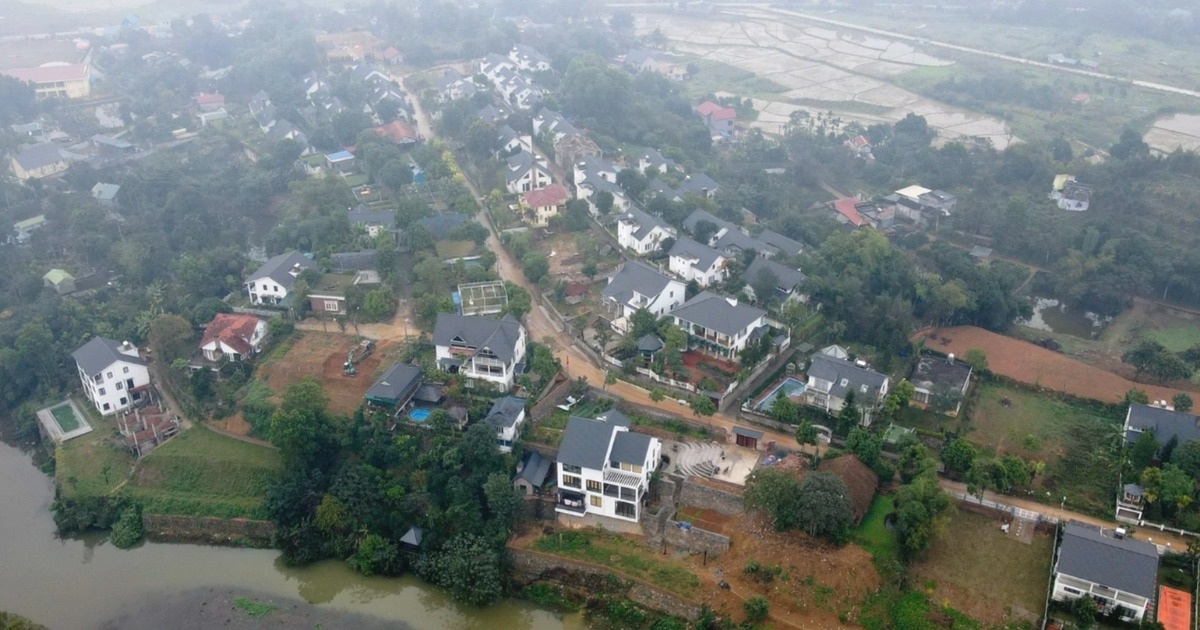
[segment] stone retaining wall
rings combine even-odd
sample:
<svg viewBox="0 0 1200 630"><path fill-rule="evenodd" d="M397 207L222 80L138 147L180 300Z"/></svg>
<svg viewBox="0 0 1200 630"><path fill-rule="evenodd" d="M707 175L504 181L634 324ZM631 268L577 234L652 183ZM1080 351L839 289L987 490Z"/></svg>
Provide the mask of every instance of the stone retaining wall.
<svg viewBox="0 0 1200 630"><path fill-rule="evenodd" d="M704 553L709 558L713 558L729 550L730 546L730 538L724 535L695 527L688 529L682 529L677 526L677 521L669 520L665 523L662 538L668 544L697 554Z"/></svg>
<svg viewBox="0 0 1200 630"><path fill-rule="evenodd" d="M593 592L606 592L621 596L641 606L665 614L695 621L701 615L701 604L662 590L641 581L619 576L610 568L524 549L509 549L514 579L519 585L542 581L556 582L561 585L586 588Z"/></svg>
<svg viewBox="0 0 1200 630"><path fill-rule="evenodd" d="M709 487L689 479L683 481L679 502L679 507L694 507L704 509L711 509L726 516L744 512L742 496L730 492Z"/></svg>
<svg viewBox="0 0 1200 630"><path fill-rule="evenodd" d="M144 514L142 516L143 531L147 539L157 542L179 542L234 546L270 547L273 536L277 528L274 522L246 519L224 519L212 517L195 517L174 515Z"/></svg>

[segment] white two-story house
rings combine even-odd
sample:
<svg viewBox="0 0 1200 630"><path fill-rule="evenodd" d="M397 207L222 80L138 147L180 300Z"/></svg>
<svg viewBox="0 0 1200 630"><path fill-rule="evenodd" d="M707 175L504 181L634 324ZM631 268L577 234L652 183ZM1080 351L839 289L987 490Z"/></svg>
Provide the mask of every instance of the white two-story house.
<svg viewBox="0 0 1200 630"><path fill-rule="evenodd" d="M1159 555L1155 544L1126 537L1118 530L1103 530L1071 520L1063 527L1062 540L1054 566L1052 599L1059 602L1068 602L1087 596L1096 601L1099 612L1127 623L1140 624L1155 598Z"/></svg>
<svg viewBox="0 0 1200 630"><path fill-rule="evenodd" d="M513 446L519 436L526 417L525 405L526 399L513 396L505 396L495 400L484 421L496 428L496 439L499 450L503 453L512 453Z"/></svg>
<svg viewBox="0 0 1200 630"><path fill-rule="evenodd" d="M863 361L854 362L817 351L812 357L808 371L804 399L807 404L822 409L831 414L836 414L841 410L850 392L854 392L855 404L863 415L861 425L869 427L873 414L889 391L889 377L873 370Z"/></svg>
<svg viewBox="0 0 1200 630"><path fill-rule="evenodd" d="M686 288L684 284L661 273L644 263L637 261L630 261L625 263L619 271L609 278L608 284L602 291L604 303L614 317L613 326L620 332L624 333L633 314L640 309L645 309L657 317L665 315L685 302Z"/></svg>
<svg viewBox="0 0 1200 630"><path fill-rule="evenodd" d="M137 348L128 342L119 342L100 337L93 337L90 341L72 353L85 394L101 414L106 415L117 413L129 408L149 395L150 376L146 361L140 357Z"/></svg>
<svg viewBox="0 0 1200 630"><path fill-rule="evenodd" d="M707 287L725 280L727 276L727 260L719 251L688 238L679 238L669 252L669 270L687 282L694 281L701 287Z"/></svg>
<svg viewBox="0 0 1200 630"><path fill-rule="evenodd" d="M528 152L523 151L508 158L506 176L506 188L509 193L518 194L547 187L552 183L552 177L546 164L539 158Z"/></svg>
<svg viewBox="0 0 1200 630"><path fill-rule="evenodd" d="M751 342L770 332L766 324L766 311L730 298L706 291L697 295L670 313L676 324L688 334L688 349L697 350L728 361L737 361L739 353Z"/></svg>
<svg viewBox="0 0 1200 630"><path fill-rule="evenodd" d="M506 390L511 388L516 375L523 370L526 351L527 335L525 328L510 315L500 320L476 316L466 316L442 313L438 315L433 335L437 363L440 368L473 379L491 382Z"/></svg>
<svg viewBox="0 0 1200 630"><path fill-rule="evenodd" d="M274 305L284 303L302 270L319 268L317 264L305 255L295 250L271 258L245 280L244 285L253 305Z"/></svg>
<svg viewBox="0 0 1200 630"><path fill-rule="evenodd" d="M617 221L617 238L620 245L640 255L649 254L658 250L663 240L676 234L675 229L659 219L643 211L635 206L631 206L628 210L621 214Z"/></svg>
<svg viewBox="0 0 1200 630"><path fill-rule="evenodd" d="M618 411L612 410L595 419L571 417L564 432L557 459L557 480L558 494L556 508L561 520L588 515L637 523L644 507L651 474L657 469L661 455L661 442L653 437L629 431L630 420Z"/></svg>

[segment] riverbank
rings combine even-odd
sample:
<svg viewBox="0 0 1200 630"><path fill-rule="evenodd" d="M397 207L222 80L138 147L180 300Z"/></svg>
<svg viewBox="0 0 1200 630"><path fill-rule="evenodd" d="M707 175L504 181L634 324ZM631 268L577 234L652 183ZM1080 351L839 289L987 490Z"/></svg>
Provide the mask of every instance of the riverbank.
<svg viewBox="0 0 1200 630"><path fill-rule="evenodd" d="M161 628L211 628L220 627L232 630L243 630L273 628L354 628L363 630L388 629L412 630L413 626L403 622L391 621L368 615L321 607L299 599L282 597L267 593L229 588L197 588L169 597L148 597L140 602L131 602L128 611L102 624L103 630L157 630Z"/></svg>

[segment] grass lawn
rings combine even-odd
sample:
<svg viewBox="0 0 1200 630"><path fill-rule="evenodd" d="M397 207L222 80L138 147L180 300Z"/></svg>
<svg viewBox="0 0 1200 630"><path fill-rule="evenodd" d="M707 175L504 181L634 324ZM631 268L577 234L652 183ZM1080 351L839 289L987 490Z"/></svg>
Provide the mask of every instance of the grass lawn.
<svg viewBox="0 0 1200 630"><path fill-rule="evenodd" d="M874 560L877 568L889 566L892 561L898 560L900 551L898 542L894 534L886 527L885 519L893 511L894 499L889 495L877 495L860 525L854 532L853 538L854 542L870 553Z"/></svg>
<svg viewBox="0 0 1200 630"><path fill-rule="evenodd" d="M51 413L61 429L64 433L68 433L77 429L82 425L70 404L61 404L51 409Z"/></svg>
<svg viewBox="0 0 1200 630"><path fill-rule="evenodd" d="M1200 343L1200 326L1181 323L1181 324L1153 329L1149 331L1150 336L1172 352L1180 352Z"/></svg>
<svg viewBox="0 0 1200 630"><path fill-rule="evenodd" d="M108 495L124 481L134 463L134 457L125 447L112 441L105 425L98 425L96 431L66 442L57 449L55 455L56 461L55 472L56 478L66 497L100 496Z"/></svg>
<svg viewBox="0 0 1200 630"><path fill-rule="evenodd" d="M1016 455L1028 461L1042 461L1046 465L1044 473L1034 480L1031 499L1047 499L1047 493L1054 498L1068 497L1068 504L1079 510L1109 516L1118 479L1117 460L1110 447L1118 435L1121 423L1119 418L1100 415L1100 409L1070 404L1024 390L988 383L980 384L979 396L967 425L966 438L985 452Z"/></svg>
<svg viewBox="0 0 1200 630"><path fill-rule="evenodd" d="M141 502L145 511L153 513L202 516L264 518L262 502L267 488L280 470L279 456L275 450L225 437L201 427L196 427L172 439L143 459L126 491Z"/></svg>
<svg viewBox="0 0 1200 630"><path fill-rule="evenodd" d="M700 586L699 578L686 568L651 552L637 542L609 533L598 530L561 531L536 540L532 545L534 550L605 566L650 583L663 589L687 597L696 596Z"/></svg>
<svg viewBox="0 0 1200 630"><path fill-rule="evenodd" d="M950 519L943 533L922 558L910 565L910 581L913 589L923 589L933 602L944 602L974 618L989 624L1018 619L1036 620L1040 618L1045 602L1047 581L1050 574L1053 537L1035 534L1032 544L1021 543L1014 535L1001 533L998 520L953 508L949 512Z"/></svg>
<svg viewBox="0 0 1200 630"><path fill-rule="evenodd" d="M472 254L475 250L475 244L473 241L461 240L444 240L436 243L435 248L437 254L440 258L444 259L464 257Z"/></svg>

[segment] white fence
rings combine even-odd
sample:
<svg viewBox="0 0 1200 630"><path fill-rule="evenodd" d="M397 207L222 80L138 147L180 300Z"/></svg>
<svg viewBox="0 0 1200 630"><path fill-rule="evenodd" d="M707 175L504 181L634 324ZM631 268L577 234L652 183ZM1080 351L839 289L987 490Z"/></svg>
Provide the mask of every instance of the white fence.
<svg viewBox="0 0 1200 630"><path fill-rule="evenodd" d="M1045 522L1055 524L1061 520L1057 517L981 498L970 494L965 494L951 493L954 497L966 502L1006 512L1018 518L1035 522Z"/></svg>

